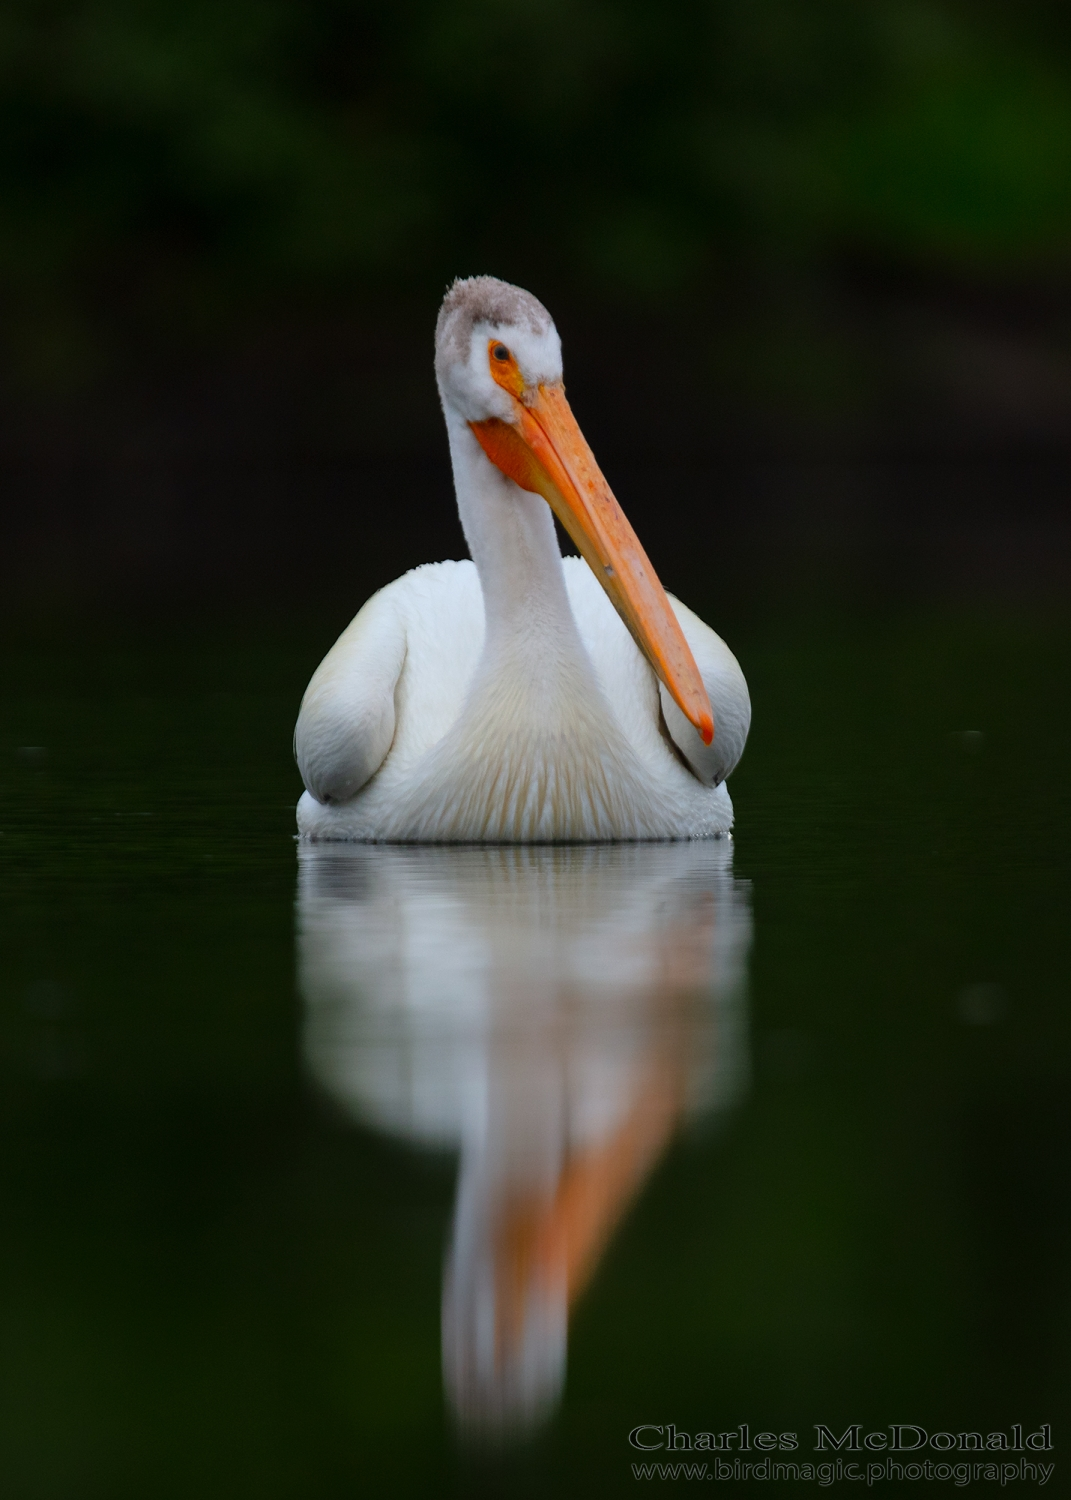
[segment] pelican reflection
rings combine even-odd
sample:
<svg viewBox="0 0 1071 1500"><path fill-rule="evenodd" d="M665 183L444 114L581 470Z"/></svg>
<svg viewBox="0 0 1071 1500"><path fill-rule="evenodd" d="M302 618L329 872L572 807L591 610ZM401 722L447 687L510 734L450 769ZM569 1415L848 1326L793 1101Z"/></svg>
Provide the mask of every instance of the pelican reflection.
<svg viewBox="0 0 1071 1500"><path fill-rule="evenodd" d="M565 1374L568 1312L591 1276L616 1226L683 1120L725 1108L739 1096L746 1074L744 983L751 924L745 888L731 876L731 843L717 843L456 847L302 845L299 851L300 980L305 1002L305 1055L314 1077L353 1117L411 1142L460 1150L460 1179L442 1292L443 1370L448 1397L463 1426L493 1431L530 1426L554 1408Z"/></svg>

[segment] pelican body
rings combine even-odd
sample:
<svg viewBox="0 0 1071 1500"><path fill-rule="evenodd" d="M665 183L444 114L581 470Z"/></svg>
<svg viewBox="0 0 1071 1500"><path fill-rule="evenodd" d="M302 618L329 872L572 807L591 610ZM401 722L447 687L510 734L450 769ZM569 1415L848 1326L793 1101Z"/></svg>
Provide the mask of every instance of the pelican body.
<svg viewBox="0 0 1071 1500"><path fill-rule="evenodd" d="M303 698L294 746L306 790L298 805L298 830L306 839L405 842L542 842L704 838L728 832L733 808L724 782L743 752L751 715L746 683L734 655L713 631L665 591L594 460L564 397L560 340L549 314L531 294L492 277L456 281L444 300L436 331L436 374L448 435L458 508L472 560L418 566L368 601L319 666ZM582 555L562 558L551 513L556 513Z"/></svg>

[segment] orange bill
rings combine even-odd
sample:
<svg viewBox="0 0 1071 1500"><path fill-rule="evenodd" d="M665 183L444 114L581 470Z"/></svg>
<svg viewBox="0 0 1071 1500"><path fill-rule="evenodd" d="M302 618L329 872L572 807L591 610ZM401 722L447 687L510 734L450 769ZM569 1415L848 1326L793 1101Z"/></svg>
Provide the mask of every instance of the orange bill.
<svg viewBox="0 0 1071 1500"><path fill-rule="evenodd" d="M709 698L689 647L664 590L640 542L611 491L573 415L560 385L543 385L522 393L515 364L498 370L492 357L492 374L514 398L515 423L494 419L470 424L490 461L523 489L540 494L547 501L593 571L660 680L707 745L713 741L714 725Z"/></svg>

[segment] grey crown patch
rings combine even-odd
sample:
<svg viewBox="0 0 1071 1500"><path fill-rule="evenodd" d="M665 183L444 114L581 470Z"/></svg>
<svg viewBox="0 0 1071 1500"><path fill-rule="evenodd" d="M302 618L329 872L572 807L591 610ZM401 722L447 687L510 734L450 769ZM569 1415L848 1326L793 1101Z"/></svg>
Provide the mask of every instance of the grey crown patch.
<svg viewBox="0 0 1071 1500"><path fill-rule="evenodd" d="M527 327L535 334L542 334L552 326L552 318L537 298L523 289L490 276L456 279L445 296L436 324L436 368L440 376L449 364L467 359L472 327L480 321L499 326Z"/></svg>

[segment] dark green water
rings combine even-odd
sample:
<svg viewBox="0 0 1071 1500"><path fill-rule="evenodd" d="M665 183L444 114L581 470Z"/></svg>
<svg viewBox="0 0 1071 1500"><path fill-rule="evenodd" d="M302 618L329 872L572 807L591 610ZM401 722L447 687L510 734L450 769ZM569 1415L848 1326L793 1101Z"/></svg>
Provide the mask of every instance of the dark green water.
<svg viewBox="0 0 1071 1500"><path fill-rule="evenodd" d="M708 1053L728 1072L707 1103L676 1104L570 1318L565 1389L533 1436L489 1452L463 1435L444 1395L440 1334L444 1265L453 1252L458 1158L447 1129L422 1145L387 1088L377 1118L366 1102L400 1057L396 1019L347 1035L355 1082L331 1083L314 1027L317 899L332 899L355 975L364 944L406 917L405 894L374 907L384 865L329 868L299 913L289 736L302 686L327 638L279 648L203 638L8 649L0 714L3 1083L0 1161L0 1491L5 1497L583 1495L634 1491L628 1431L643 1421L689 1430L794 1430L810 1459L815 1424L991 1431L1053 1423L1055 1472L1046 1492L1066 1492L1063 1419L1071 1392L1068 929L1071 631L1066 620L1022 616L807 623L734 640L756 704L752 742L732 785L738 821L731 865L709 874L567 854L541 867L410 859L404 879L476 903L485 925L535 877L569 915L572 963L583 963L585 921L610 972L617 932L673 968L674 944L716 958L732 912L745 991L734 989L735 1033L690 970L673 981L638 978L629 1047L690 1089ZM533 1041L516 1017L498 1074L507 1121L544 1104L533 1056L567 1058L581 1036L592 1077L625 1033L586 1012L584 982L567 978L571 1019ZM425 993L409 1096L416 1115L458 1036L428 1026ZM378 949L354 995L390 986L390 950ZM423 927L422 975L435 972L434 930ZM295 951L298 915L308 937L299 989Z"/></svg>

